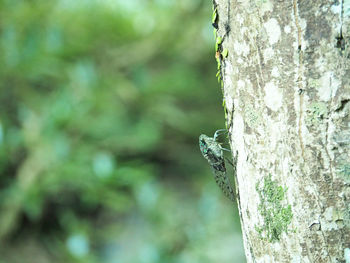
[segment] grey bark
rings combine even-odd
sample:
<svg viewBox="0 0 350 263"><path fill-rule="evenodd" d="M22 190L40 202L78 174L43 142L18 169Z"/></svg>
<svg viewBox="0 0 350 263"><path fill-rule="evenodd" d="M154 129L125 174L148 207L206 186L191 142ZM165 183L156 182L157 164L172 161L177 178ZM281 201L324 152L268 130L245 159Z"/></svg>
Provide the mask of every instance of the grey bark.
<svg viewBox="0 0 350 263"><path fill-rule="evenodd" d="M221 72L224 90L224 98L227 110L227 123L233 152L238 152L237 181L238 200L247 262L350 262L350 62L350 1L330 1L322 0L306 1L248 0L244 1L218 0L214 4L217 8L218 35L223 39L219 51L228 50L228 57L221 56Z"/></svg>

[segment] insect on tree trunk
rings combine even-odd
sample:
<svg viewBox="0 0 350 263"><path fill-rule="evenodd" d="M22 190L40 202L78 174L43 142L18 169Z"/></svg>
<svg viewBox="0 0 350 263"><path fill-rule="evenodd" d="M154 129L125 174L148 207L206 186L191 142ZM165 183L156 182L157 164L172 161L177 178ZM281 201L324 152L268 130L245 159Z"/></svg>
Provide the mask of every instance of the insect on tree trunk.
<svg viewBox="0 0 350 263"><path fill-rule="evenodd" d="M238 152L237 171L238 202L247 262L350 262L350 45L350 1L328 1L324 0L306 1L248 0L244 1L216 0L214 4L213 24L215 28L218 66L218 77L223 87L227 126L229 132L232 152Z"/></svg>

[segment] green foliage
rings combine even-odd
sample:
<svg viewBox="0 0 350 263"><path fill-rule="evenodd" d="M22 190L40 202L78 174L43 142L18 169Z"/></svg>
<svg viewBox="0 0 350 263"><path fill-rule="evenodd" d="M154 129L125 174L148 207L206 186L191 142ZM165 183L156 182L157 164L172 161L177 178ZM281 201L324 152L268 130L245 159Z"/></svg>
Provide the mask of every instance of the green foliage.
<svg viewBox="0 0 350 263"><path fill-rule="evenodd" d="M228 50L225 48L222 53L222 57L225 58L228 56Z"/></svg>
<svg viewBox="0 0 350 263"><path fill-rule="evenodd" d="M260 213L264 220L264 226L255 226L256 231L259 233L261 239L271 242L279 241L283 232L288 232L288 226L291 222L293 215L291 209L291 205L284 205L283 202L285 199L285 193L288 189L281 186L278 186L277 182L272 180L272 176L270 175L265 177L263 187L259 183L256 185L256 189L259 195L260 199L260 203L258 209Z"/></svg>
<svg viewBox="0 0 350 263"><path fill-rule="evenodd" d="M214 262L213 257L220 262L228 262L228 256L215 254L215 243L227 247L226 252L243 255L242 250L232 251L233 246L241 248L241 240L236 244L234 235L239 236L239 227L226 211L231 211L231 204L223 197L219 201L215 196L221 196L207 166L200 154L197 143L199 134L205 132L209 134L224 125L224 115L221 108L221 93L215 79L215 63L211 56L214 42L211 38L210 17L211 6L205 1L78 1L55 0L49 1L5 0L0 3L0 59L2 63L0 70L0 201L0 260L8 263L47 262Z"/></svg>

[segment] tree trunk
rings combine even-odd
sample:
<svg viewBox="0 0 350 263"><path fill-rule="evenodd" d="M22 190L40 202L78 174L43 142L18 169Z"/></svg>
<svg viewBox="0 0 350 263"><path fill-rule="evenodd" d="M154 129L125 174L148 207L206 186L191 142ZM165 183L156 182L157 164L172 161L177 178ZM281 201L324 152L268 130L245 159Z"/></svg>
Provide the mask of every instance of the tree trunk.
<svg viewBox="0 0 350 263"><path fill-rule="evenodd" d="M237 175L237 192L247 262L350 262L350 79L349 52L350 30L349 26L350 2L318 0L310 1L252 0L248 1L218 0L214 4L217 15L213 17L213 23L217 30L217 57L224 90L224 98L227 114L227 126L229 130L232 152L238 154Z"/></svg>

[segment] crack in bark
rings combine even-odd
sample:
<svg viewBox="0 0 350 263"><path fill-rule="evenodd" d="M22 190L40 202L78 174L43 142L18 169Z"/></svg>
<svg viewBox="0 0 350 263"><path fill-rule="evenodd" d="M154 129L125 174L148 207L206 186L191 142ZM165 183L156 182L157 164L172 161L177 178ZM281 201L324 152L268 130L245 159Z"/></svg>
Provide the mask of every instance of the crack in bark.
<svg viewBox="0 0 350 263"><path fill-rule="evenodd" d="M329 136L328 137L329 131L329 125L330 119L328 116L326 119L325 125L326 124L325 142L325 145L323 145L325 149L325 151L329 161L329 166L331 181L331 187L333 195L334 195L334 188L333 184L334 180L333 175L333 165L332 160L327 147L330 145ZM326 111L329 111L332 102L329 102L328 105L328 110ZM332 79L330 76L330 87L332 87ZM333 98L332 99L333 101Z"/></svg>
<svg viewBox="0 0 350 263"><path fill-rule="evenodd" d="M302 39L302 32L301 27L299 22L298 11L298 0L293 0L293 8L295 20L295 25L297 29L298 54L299 54L298 64L297 79L299 99L299 105L298 128L298 134L299 142L301 149L301 154L304 161L305 161L305 149L302 134L302 127L304 96L302 81L302 70L303 62ZM312 257L309 252L311 251L307 248L308 244L305 243L307 252L307 256L310 261L313 262ZM317 195L315 195L315 200L319 207L320 211L324 210L318 199ZM321 231L321 234L325 243L326 240L323 231ZM305 174L302 167L301 166L302 173ZM328 256L331 261L328 250L327 251ZM311 186L313 183L311 180Z"/></svg>
<svg viewBox="0 0 350 263"><path fill-rule="evenodd" d="M299 23L298 12L298 5L297 0L293 0L293 8L295 20L295 25L297 29L297 33L298 51L299 55L297 79L298 86L299 94L299 108L298 129L298 133L299 141L301 149L302 157L305 162L305 154L304 145L303 141L301 128L302 124L302 119L303 115L302 114L303 102L303 98L302 73L303 53L301 49L301 28Z"/></svg>
<svg viewBox="0 0 350 263"><path fill-rule="evenodd" d="M340 48L342 51L345 50L345 42L344 38L342 34L343 21L344 9L344 0L342 0L341 3L340 21L340 29L339 36L336 37L337 42L336 43L335 47L338 48Z"/></svg>
<svg viewBox="0 0 350 263"><path fill-rule="evenodd" d="M332 160L330 156L329 152L327 148L327 144L328 146L330 142L329 141L328 132L329 134L329 124L327 120L326 125L326 133L325 142L326 140L325 151L327 156L329 160L330 166L329 168L330 170L332 185L332 189L334 193L333 182L333 167Z"/></svg>
<svg viewBox="0 0 350 263"><path fill-rule="evenodd" d="M298 64L297 79L299 94L299 105L298 128L298 133L299 141L301 149L301 154L304 161L305 161L305 149L303 141L301 126L302 127L303 112L302 112L304 101L304 95L302 81L302 70L303 62L302 39L302 34L301 36L302 31L300 26L298 14L298 0L293 0L293 7L295 19L295 25L297 29L298 52L299 56ZM321 213L324 212L324 208L317 195L315 195L315 200L319 208ZM326 239L324 233L321 228L321 235L323 239L324 244L327 244ZM312 259L312 255L310 255L310 251L306 246L307 254L309 260ZM327 255L330 261L331 259L328 249L327 250ZM303 167L301 167L302 174L305 174ZM310 185L314 185L312 181ZM319 216L319 222L321 217ZM309 245L305 243L307 247ZM327 152L328 156L330 154Z"/></svg>
<svg viewBox="0 0 350 263"><path fill-rule="evenodd" d="M341 100L340 103L339 107L335 109L335 112L339 112L343 110L345 108L346 104L350 102L350 99L345 98Z"/></svg>
<svg viewBox="0 0 350 263"><path fill-rule="evenodd" d="M341 3L341 24L340 33L342 33L343 20L344 10L344 0L342 0Z"/></svg>

